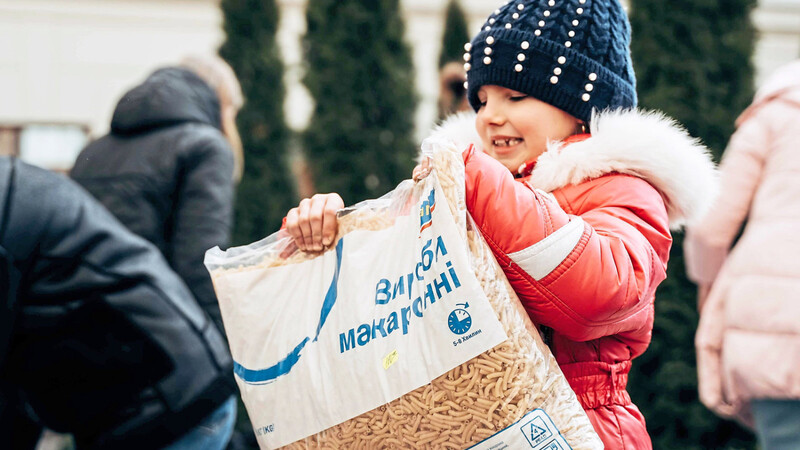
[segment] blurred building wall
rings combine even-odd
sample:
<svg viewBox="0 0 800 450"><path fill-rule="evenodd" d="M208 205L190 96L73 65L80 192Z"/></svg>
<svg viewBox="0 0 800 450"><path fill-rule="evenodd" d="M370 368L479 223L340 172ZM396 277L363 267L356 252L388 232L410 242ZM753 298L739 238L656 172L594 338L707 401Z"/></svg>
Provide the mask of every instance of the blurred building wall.
<svg viewBox="0 0 800 450"><path fill-rule="evenodd" d="M753 13L752 19L759 36L755 49L754 64L756 71L756 86L760 86L764 79L778 67L792 60L800 57L800 0L759 0L759 6Z"/></svg>
<svg viewBox="0 0 800 450"><path fill-rule="evenodd" d="M224 39L219 0L0 0L0 153L15 153L38 164L60 170L68 169L76 151L87 139L105 134L115 104L124 91L137 83L157 67L175 62L185 53L215 51ZM427 134L436 119L439 78L437 67L447 0L400 0L406 19L406 40L412 48L420 102L415 119L419 139ZM776 67L800 56L800 0L761 0L752 18L760 35L754 59L757 84ZM278 38L286 65L285 78L287 93L285 103L287 124L294 130L301 130L307 125L314 105L302 83L303 70L301 39L305 31L305 0L277 0L282 15ZM471 30L477 32L487 15L499 4L500 0L460 0Z"/></svg>
<svg viewBox="0 0 800 450"><path fill-rule="evenodd" d="M183 55L193 52L215 52L223 38L218 0L0 0L0 153L15 153L32 162L52 169L65 170L71 166L75 153L89 138L104 134L108 129L110 118L117 101L126 90L136 84L157 67L177 62Z"/></svg>

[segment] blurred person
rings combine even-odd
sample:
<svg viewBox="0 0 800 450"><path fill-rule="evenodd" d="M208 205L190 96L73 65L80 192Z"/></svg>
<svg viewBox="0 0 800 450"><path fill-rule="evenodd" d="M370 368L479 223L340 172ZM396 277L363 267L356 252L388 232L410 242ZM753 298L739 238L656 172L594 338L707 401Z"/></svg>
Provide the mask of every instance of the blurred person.
<svg viewBox="0 0 800 450"><path fill-rule="evenodd" d="M232 363L224 338L195 301L193 295L152 244L130 232L87 192L64 176L31 166L9 157L0 157L0 292L0 429L0 448L33 449L42 427L73 435L77 448L151 449L155 448L222 450L229 440L235 419L234 383L231 377Z"/></svg>
<svg viewBox="0 0 800 450"><path fill-rule="evenodd" d="M235 125L235 118L243 103L241 88L231 68L220 58L213 56L189 56L179 66L158 69L142 83L124 94L115 109L108 134L91 143L79 154L70 176L92 194L132 231L155 244L188 286L198 302L211 317L221 331L223 326L216 297L210 277L203 264L204 251L215 246L228 247L232 228L235 182L241 178L243 167L242 144Z"/></svg>
<svg viewBox="0 0 800 450"><path fill-rule="evenodd" d="M219 57L211 55L189 55L176 66L157 70L123 96L115 108L109 133L88 145L78 157L70 175L99 200L130 230L155 244L188 286L196 299L220 330L224 330L217 300L210 277L203 263L205 251L215 246L228 247L232 228L235 185L242 177L244 161L243 150L235 119L244 102L241 87L231 67ZM239 434L238 428L232 441L239 447L256 442L251 429Z"/></svg>
<svg viewBox="0 0 800 450"><path fill-rule="evenodd" d="M625 388L633 359L647 350L653 330L655 291L665 277L672 240L671 231L707 208L715 189L715 169L707 150L674 121L660 113L637 110L636 83L629 50L630 26L624 9L617 0L567 2L536 0L501 4L470 43L466 44L467 99L477 114L456 116L437 132L464 148L466 206L533 322L540 326L557 362L607 449L652 449L644 418ZM336 211L344 206L339 194L320 194L305 200L287 213L285 228L302 251L319 251L331 244L337 230ZM424 162L413 171L417 180L429 170Z"/></svg>
<svg viewBox="0 0 800 450"><path fill-rule="evenodd" d="M800 117L800 59L776 71L757 92L752 103L737 119L737 128L721 161L721 193L713 208L697 223L688 228L684 243L688 276L698 284L700 317L696 340L700 398L705 405L722 417L735 419L756 431L762 449L800 449L800 296L800 260L796 257L800 250Z"/></svg>
<svg viewBox="0 0 800 450"><path fill-rule="evenodd" d="M466 73L462 63L456 62L451 62L444 65L440 70L440 78L439 99L438 106L440 119L461 111L466 111L471 108L467 100L465 84L466 81Z"/></svg>

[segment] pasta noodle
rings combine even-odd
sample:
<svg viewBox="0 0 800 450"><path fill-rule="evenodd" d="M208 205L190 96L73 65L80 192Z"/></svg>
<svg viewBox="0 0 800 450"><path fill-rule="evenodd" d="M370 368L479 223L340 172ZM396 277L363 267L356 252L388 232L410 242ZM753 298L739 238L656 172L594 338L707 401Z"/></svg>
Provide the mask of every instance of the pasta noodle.
<svg viewBox="0 0 800 450"><path fill-rule="evenodd" d="M439 448L462 449L473 445L520 420L526 413L537 408L544 408L572 449L591 449L603 447L552 355L528 317L488 247L467 217L463 191L463 165L460 152L454 148L437 148L432 157L432 176L437 176L456 221L462 221L470 251L471 266L509 338L490 350L436 378L429 384L409 392L387 404L286 446L290 449L361 448ZM392 225L392 218L399 212L390 210L386 208L356 208L339 217L338 239L356 229L382 229ZM297 251L287 258L277 256L246 267L212 270L212 278L230 270L250 270L297 263L318 256ZM421 186L410 187L418 199Z"/></svg>

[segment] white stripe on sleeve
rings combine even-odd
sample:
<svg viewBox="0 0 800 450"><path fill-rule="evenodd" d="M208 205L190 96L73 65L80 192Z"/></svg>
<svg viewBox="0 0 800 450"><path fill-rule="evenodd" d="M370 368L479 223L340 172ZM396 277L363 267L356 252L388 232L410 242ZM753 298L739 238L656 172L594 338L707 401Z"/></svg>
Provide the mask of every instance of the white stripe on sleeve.
<svg viewBox="0 0 800 450"><path fill-rule="evenodd" d="M584 222L580 217L572 216L570 222L557 230L549 236L529 247L508 255L511 259L537 281L543 278L561 264L577 245L584 231Z"/></svg>

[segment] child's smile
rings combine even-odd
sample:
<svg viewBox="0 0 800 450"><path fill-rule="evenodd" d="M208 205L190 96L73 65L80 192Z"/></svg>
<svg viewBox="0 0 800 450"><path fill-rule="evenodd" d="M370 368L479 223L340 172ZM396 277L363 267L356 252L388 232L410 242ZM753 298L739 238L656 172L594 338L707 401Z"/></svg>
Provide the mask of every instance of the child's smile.
<svg viewBox="0 0 800 450"><path fill-rule="evenodd" d="M519 138L514 138L496 137L492 139L492 145L496 147L510 147L515 146L523 142L523 140Z"/></svg>
<svg viewBox="0 0 800 450"><path fill-rule="evenodd" d="M486 85L481 87L478 95L481 103L476 119L476 127L481 139L483 151L502 163L505 167L514 173L523 164L535 159L545 151L548 142L562 140L575 132L578 120L564 111L525 94L503 87L492 85Z"/></svg>

